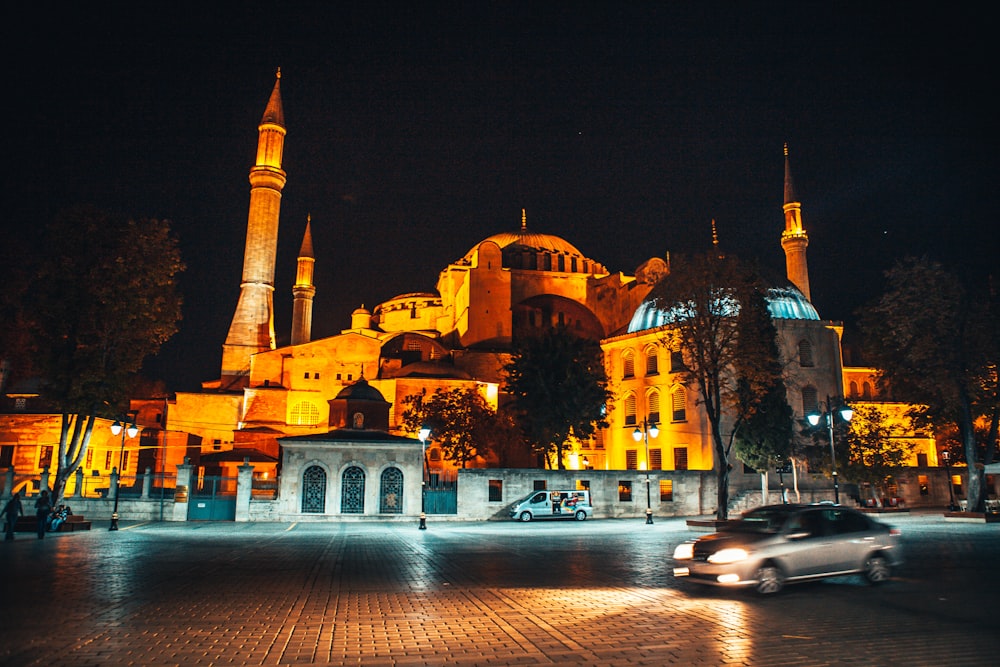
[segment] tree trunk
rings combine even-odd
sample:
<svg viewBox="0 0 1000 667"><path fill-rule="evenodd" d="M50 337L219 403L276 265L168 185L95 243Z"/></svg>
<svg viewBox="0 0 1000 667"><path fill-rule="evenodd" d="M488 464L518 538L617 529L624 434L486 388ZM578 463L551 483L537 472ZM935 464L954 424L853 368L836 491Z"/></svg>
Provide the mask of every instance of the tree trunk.
<svg viewBox="0 0 1000 667"><path fill-rule="evenodd" d="M967 463L968 479L967 507L969 512L985 512L985 478L984 468L978 459L975 434L970 402L965 392L961 392L959 415L959 431L963 444Z"/></svg>
<svg viewBox="0 0 1000 667"><path fill-rule="evenodd" d="M769 505L768 494L768 473L766 470L760 473L761 483L762 501L762 505Z"/></svg>
<svg viewBox="0 0 1000 667"><path fill-rule="evenodd" d="M713 420L712 427L712 436L715 443L716 454L717 482L717 508L716 517L720 520L726 520L728 517L728 506L729 466L724 445L716 424Z"/></svg>

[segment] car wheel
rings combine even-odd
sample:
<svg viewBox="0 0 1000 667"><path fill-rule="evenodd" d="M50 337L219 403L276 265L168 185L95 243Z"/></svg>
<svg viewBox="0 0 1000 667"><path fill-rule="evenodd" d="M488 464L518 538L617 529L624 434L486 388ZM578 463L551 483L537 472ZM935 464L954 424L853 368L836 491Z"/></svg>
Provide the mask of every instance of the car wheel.
<svg viewBox="0 0 1000 667"><path fill-rule="evenodd" d="M864 562L864 576L867 582L872 585L878 585L888 580L891 572L889 564L885 557L877 555L872 555Z"/></svg>
<svg viewBox="0 0 1000 667"><path fill-rule="evenodd" d="M586 516L586 512L582 510L578 510L575 514L575 519L578 521L583 521L587 518Z"/></svg>
<svg viewBox="0 0 1000 667"><path fill-rule="evenodd" d="M782 590L784 583L784 576L781 569L771 564L767 564L759 568L755 575L756 583L755 588L756 592L763 595L775 594Z"/></svg>
<svg viewBox="0 0 1000 667"><path fill-rule="evenodd" d="M532 518L530 512L524 511L519 516L520 521L525 522L530 522Z"/></svg>

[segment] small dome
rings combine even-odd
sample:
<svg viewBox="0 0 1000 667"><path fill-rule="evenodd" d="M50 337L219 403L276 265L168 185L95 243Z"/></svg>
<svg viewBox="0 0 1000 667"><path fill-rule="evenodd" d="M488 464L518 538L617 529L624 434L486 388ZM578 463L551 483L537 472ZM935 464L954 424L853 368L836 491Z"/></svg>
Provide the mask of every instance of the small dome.
<svg viewBox="0 0 1000 667"><path fill-rule="evenodd" d="M375 388L368 384L367 379L361 378L356 382L346 387L339 392L334 400L364 400L371 401L386 402L382 394Z"/></svg>
<svg viewBox="0 0 1000 667"><path fill-rule="evenodd" d="M772 319L801 320L821 320L815 308L798 289L790 285L769 288L765 297ZM667 325L678 319L677 313L663 310L655 305L655 289L646 298L635 311L627 329L628 333L634 333Z"/></svg>

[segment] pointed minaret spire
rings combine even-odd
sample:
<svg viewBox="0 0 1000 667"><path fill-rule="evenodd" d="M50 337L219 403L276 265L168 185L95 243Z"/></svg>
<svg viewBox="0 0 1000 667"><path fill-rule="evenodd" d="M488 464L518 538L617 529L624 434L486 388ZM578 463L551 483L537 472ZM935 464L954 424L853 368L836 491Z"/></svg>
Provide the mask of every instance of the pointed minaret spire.
<svg viewBox="0 0 1000 667"><path fill-rule="evenodd" d="M796 198L792 181L788 152L787 142L784 146L784 202L783 207L785 222L785 228L781 237L781 244L786 256L786 276L803 294L806 298L811 300L806 251L808 244L808 237L803 227L801 213L801 205Z"/></svg>
<svg viewBox="0 0 1000 667"><path fill-rule="evenodd" d="M522 234L526 232L526 211L523 207L522 209L521 224L521 232Z"/></svg>
<svg viewBox="0 0 1000 667"><path fill-rule="evenodd" d="M306 226L298 257L296 279L293 289L293 312L290 342L292 346L310 342L311 338L311 325L314 295L316 291L313 281L315 260L311 232L311 214L308 214Z"/></svg>
<svg viewBox="0 0 1000 667"><path fill-rule="evenodd" d="M255 164L250 170L249 179L251 187L243 270L238 304L223 349L221 373L223 387L236 388L248 380L251 356L259 352L275 348L273 316L273 290L281 194L286 181L286 174L281 168L285 131L280 91L280 70L278 70L275 83L258 129L258 143Z"/></svg>

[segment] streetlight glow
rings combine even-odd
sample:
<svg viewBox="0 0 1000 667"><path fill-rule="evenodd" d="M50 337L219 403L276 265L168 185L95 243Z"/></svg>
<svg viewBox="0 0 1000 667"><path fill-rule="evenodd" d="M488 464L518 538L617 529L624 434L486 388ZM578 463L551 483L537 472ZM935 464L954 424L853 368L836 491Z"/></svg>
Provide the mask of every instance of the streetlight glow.
<svg viewBox="0 0 1000 667"><path fill-rule="evenodd" d="M127 425L123 427L122 421L128 421L116 419L110 428L111 431L114 436L121 435L120 453L119 462L115 479L115 499L109 531L118 531L118 505L119 501L121 476L123 475L125 442L126 436L133 439L139 431L134 418Z"/></svg>
<svg viewBox="0 0 1000 667"><path fill-rule="evenodd" d="M422 445L422 469L421 492L421 512L419 522L419 530L426 530L426 520L425 505L427 476L426 453L426 442L431 433L431 429L425 425L419 429L418 436Z"/></svg>
<svg viewBox="0 0 1000 667"><path fill-rule="evenodd" d="M632 434L633 438L636 442L644 439L645 449L645 476L647 508L646 509L646 525L653 523L652 515L650 489L650 480L649 471L650 467L649 456L649 438L651 437L655 439L658 435L659 431L655 423L649 422L644 418L641 425L641 429L637 426Z"/></svg>
<svg viewBox="0 0 1000 667"><path fill-rule="evenodd" d="M807 415L807 420L810 425L815 426L819 425L820 421L824 419L828 429L828 433L831 456L831 473L833 478L835 499L835 503L839 505L839 479L836 464L836 460L834 436L834 415L838 414L844 422L850 422L853 416L853 411L848 405L844 404L835 412L832 407L831 397L827 395L827 400L821 413L815 412Z"/></svg>

